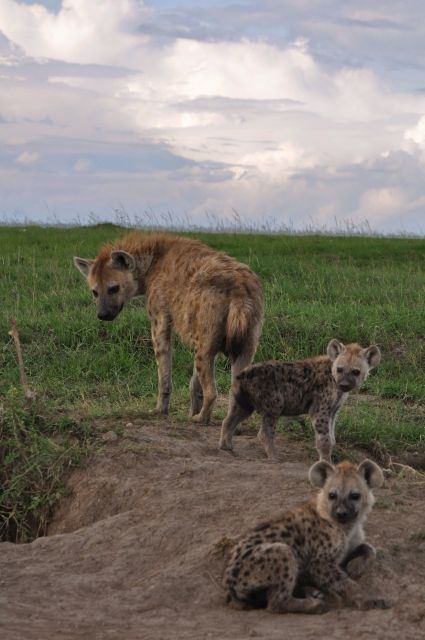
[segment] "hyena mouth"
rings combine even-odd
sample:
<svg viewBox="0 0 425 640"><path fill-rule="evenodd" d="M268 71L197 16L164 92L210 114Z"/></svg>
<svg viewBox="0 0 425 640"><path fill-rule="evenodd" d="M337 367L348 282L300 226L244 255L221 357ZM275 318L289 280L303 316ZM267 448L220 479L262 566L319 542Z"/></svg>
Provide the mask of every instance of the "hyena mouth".
<svg viewBox="0 0 425 640"><path fill-rule="evenodd" d="M349 384L344 383L338 385L339 390L343 392L348 392L352 390L353 386Z"/></svg>
<svg viewBox="0 0 425 640"><path fill-rule="evenodd" d="M121 305L112 311L104 312L100 312L96 315L99 317L97 318L103 321L111 321L115 319L116 317L121 311L124 305L123 302Z"/></svg>
<svg viewBox="0 0 425 640"><path fill-rule="evenodd" d="M343 524L347 524L352 522L356 518L356 514L350 513L344 513L340 514L336 514L336 519L338 523Z"/></svg>

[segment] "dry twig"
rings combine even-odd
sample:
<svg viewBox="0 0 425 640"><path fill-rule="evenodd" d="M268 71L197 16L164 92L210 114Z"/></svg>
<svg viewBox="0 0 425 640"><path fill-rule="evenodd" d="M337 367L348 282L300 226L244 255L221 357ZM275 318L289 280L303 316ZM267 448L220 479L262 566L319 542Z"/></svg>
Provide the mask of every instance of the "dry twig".
<svg viewBox="0 0 425 640"><path fill-rule="evenodd" d="M10 321L11 329L8 334L13 338L15 345L17 354L20 377L20 381L24 392L25 398L29 401L33 401L36 395L35 392L30 389L27 382L25 371L23 358L21 346L18 332L16 324L16 318L11 316Z"/></svg>

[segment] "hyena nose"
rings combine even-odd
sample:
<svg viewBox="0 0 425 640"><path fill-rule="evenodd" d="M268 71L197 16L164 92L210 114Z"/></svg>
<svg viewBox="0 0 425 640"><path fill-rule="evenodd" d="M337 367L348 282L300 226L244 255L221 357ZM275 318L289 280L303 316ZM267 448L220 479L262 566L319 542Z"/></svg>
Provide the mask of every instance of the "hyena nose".
<svg viewBox="0 0 425 640"><path fill-rule="evenodd" d="M352 386L351 384L346 382L343 382L339 384L339 389L340 387L341 391L346 392L351 390Z"/></svg>
<svg viewBox="0 0 425 640"><path fill-rule="evenodd" d="M113 320L115 316L108 312L98 312L97 316L99 320L106 321Z"/></svg>
<svg viewBox="0 0 425 640"><path fill-rule="evenodd" d="M349 515L347 511L343 509L338 509L336 512L336 516L339 522L345 522L348 518Z"/></svg>

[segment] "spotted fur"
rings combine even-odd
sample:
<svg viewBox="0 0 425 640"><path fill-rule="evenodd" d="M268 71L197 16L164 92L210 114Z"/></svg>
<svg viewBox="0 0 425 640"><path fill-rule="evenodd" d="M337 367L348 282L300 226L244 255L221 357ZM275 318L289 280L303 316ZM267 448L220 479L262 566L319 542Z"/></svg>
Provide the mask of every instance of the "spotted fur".
<svg viewBox="0 0 425 640"><path fill-rule="evenodd" d="M308 414L312 420L316 436L316 447L319 453L320 459L331 461L332 448L335 444L335 422L338 411L347 399L350 391L359 387L368 375L370 370L380 363L380 352L377 346L371 346L364 348L357 344L344 345L334 339L329 343L326 355L293 362L275 361L254 364L245 368L236 378L232 385L232 391L228 414L223 422L219 446L226 450L232 450L232 436L239 423L255 411L262 416L262 425L258 435L269 458L275 458L274 443L274 429L279 416L293 416Z"/></svg>
<svg viewBox="0 0 425 640"><path fill-rule="evenodd" d="M266 607L273 613L297 612L308 613L321 613L331 606L349 606L361 609L386 608L392 604L383 598L366 596L353 579L364 572L376 555L373 547L364 541L363 525L374 503L372 489L383 484L382 470L370 460L366 460L357 467L346 461L334 466L325 461L318 462L309 470L310 483L320 489L316 496L306 503L257 526L239 539L232 550L224 573L223 582L228 602L239 608L251 608Z"/></svg>

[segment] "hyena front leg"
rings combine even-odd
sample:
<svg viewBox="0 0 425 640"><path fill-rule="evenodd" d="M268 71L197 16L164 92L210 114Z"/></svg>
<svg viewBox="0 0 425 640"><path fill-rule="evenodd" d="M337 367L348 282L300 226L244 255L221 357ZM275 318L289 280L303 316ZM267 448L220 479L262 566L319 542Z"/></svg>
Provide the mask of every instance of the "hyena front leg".
<svg viewBox="0 0 425 640"><path fill-rule="evenodd" d="M356 579L361 577L373 563L376 557L376 551L369 543L361 543L351 551L341 564L341 568L352 578Z"/></svg>
<svg viewBox="0 0 425 640"><path fill-rule="evenodd" d="M275 427L277 420L276 416L267 414L262 416L262 423L259 431L257 437L262 444L268 458L273 461L277 461L274 445L274 435Z"/></svg>
<svg viewBox="0 0 425 640"><path fill-rule="evenodd" d="M325 591L334 601L336 606L348 606L363 610L374 609L386 609L392 606L391 601L381 597L370 597L364 593L357 583L353 580L339 567L335 565L327 565L317 562L312 562L309 566L309 572L315 584Z"/></svg>
<svg viewBox="0 0 425 640"><path fill-rule="evenodd" d="M228 413L222 424L219 444L219 448L224 450L231 451L233 450L232 441L232 436L236 431L239 424L245 419L252 414L252 410L245 409L239 405L231 391Z"/></svg>
<svg viewBox="0 0 425 640"><path fill-rule="evenodd" d="M327 461L331 463L331 457L333 446L335 442L332 432L331 418L324 412L320 412L312 416L313 426L316 434L315 439L316 448L319 454L319 459Z"/></svg>
<svg viewBox="0 0 425 640"><path fill-rule="evenodd" d="M166 316L152 318L152 341L157 365L158 375L158 396L156 409L160 414L168 415L170 399L172 389L171 370L172 355L171 334L171 320Z"/></svg>
<svg viewBox="0 0 425 640"><path fill-rule="evenodd" d="M203 399L202 407L200 411L192 416L192 421L207 424L210 419L213 405L217 395L215 382L214 369L215 354L208 352L205 353L198 351L195 354L195 369L199 383L202 389Z"/></svg>

